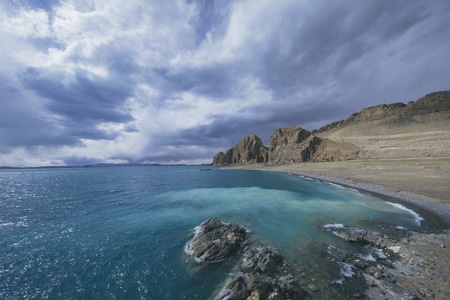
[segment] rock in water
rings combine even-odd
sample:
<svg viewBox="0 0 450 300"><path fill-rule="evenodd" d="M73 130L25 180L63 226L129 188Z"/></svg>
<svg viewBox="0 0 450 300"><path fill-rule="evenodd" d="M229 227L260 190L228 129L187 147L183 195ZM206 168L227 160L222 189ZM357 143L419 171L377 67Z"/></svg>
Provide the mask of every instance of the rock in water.
<svg viewBox="0 0 450 300"><path fill-rule="evenodd" d="M246 233L246 229L243 227L231 224L224 223L217 218L211 218L206 220L197 227L195 236L189 241L185 248L186 254L193 257L197 261L216 262L224 259L231 253L240 247L241 242L245 239Z"/></svg>
<svg viewBox="0 0 450 300"><path fill-rule="evenodd" d="M250 248L245 251L241 267L244 273L240 273L232 278L231 282L221 289L219 293L213 298L214 300L249 299L270 299L274 300L299 299L303 299L306 294L300 287L298 283L288 271L289 267L287 263L277 250L269 247L258 247L256 248Z"/></svg>

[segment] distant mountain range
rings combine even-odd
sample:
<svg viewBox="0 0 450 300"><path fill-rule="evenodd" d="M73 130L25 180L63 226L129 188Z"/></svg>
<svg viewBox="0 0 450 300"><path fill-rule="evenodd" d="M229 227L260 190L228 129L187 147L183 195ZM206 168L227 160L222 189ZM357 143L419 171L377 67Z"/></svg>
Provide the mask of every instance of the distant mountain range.
<svg viewBox="0 0 450 300"><path fill-rule="evenodd" d="M49 166L27 167L18 167L0 166L0 169L33 169L54 168L85 168L106 167L119 167L140 166L144 167L147 166L185 166L185 164L163 164L153 163L149 164L147 163L120 163L116 164L110 163L95 163L93 164L78 165L58 166Z"/></svg>
<svg viewBox="0 0 450 300"><path fill-rule="evenodd" d="M328 161L359 159L390 159L424 157L450 157L450 91L442 91L429 94L414 102L386 104L365 108L344 120L331 123L317 130L309 131L297 126L290 126L276 129L270 138L269 146L263 145L261 139L255 135L244 137L232 148L224 152L220 152L213 158L213 164L220 166L236 164L261 163L275 164Z"/></svg>

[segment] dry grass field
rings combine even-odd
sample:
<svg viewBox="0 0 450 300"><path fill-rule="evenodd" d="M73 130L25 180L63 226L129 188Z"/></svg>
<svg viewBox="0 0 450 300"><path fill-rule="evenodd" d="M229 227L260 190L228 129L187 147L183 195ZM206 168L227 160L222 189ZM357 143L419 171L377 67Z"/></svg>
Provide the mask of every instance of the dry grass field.
<svg viewBox="0 0 450 300"><path fill-rule="evenodd" d="M405 123L398 124L398 120L391 118L347 125L342 128L338 128L318 135L320 137L336 141L353 144L361 149L359 158L382 159L413 158L450 157L450 112L437 113L421 116L417 116Z"/></svg>
<svg viewBox="0 0 450 300"><path fill-rule="evenodd" d="M332 179L343 179L348 181L348 183L361 183L377 185L384 187L388 190L397 193L409 194L444 205L450 209L450 158L412 158L408 159L376 159L312 163L290 164L269 166L255 165L249 166L252 168L260 168L319 176L323 176Z"/></svg>

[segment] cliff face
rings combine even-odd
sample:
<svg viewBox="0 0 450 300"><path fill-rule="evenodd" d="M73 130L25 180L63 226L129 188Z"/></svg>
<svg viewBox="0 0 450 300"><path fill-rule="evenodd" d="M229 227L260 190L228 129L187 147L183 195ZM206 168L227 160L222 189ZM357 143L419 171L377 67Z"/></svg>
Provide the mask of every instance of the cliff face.
<svg viewBox="0 0 450 300"><path fill-rule="evenodd" d="M322 139L313 135L308 131L299 127L293 126L281 128L275 130L270 139L270 147L263 146L261 139L254 135L242 139L232 148L225 152L220 152L213 158L213 164L217 166L224 166L234 164L261 163L269 163L273 164L286 163L294 163L312 161L327 161L357 158L359 148L353 145L331 141L327 139Z"/></svg>
<svg viewBox="0 0 450 300"><path fill-rule="evenodd" d="M450 91L430 93L414 102L386 104L365 108L344 120L332 123L312 132L295 126L276 129L270 138L270 144L268 148L262 144L261 139L254 135L243 139L234 147L225 153L221 152L215 156L213 163L217 165L226 165L240 163L255 163L264 162L273 164L288 163L295 163L311 161L331 161L364 158L400 158L423 157L450 157Z"/></svg>
<svg viewBox="0 0 450 300"><path fill-rule="evenodd" d="M311 133L308 131L299 127L293 126L281 128L275 130L270 139L269 152L269 161L273 163L277 163L289 161L294 162L303 162L309 160L309 144L311 140Z"/></svg>
<svg viewBox="0 0 450 300"><path fill-rule="evenodd" d="M268 148L264 146L260 138L255 135L245 137L238 142L234 147L226 151L226 153L220 152L215 156L213 160L213 164L219 166L223 166L232 164L247 163L263 163L268 161Z"/></svg>

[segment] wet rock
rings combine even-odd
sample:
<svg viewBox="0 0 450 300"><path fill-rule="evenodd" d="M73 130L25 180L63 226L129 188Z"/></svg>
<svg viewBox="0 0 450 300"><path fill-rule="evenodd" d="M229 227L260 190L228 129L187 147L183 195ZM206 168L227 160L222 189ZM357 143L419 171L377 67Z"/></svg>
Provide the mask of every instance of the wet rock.
<svg viewBox="0 0 450 300"><path fill-rule="evenodd" d="M242 275L238 275L233 278L232 281L223 288L220 291L213 299L214 300L225 299L230 300L234 300L247 299L250 295L251 294L248 289L243 276Z"/></svg>
<svg viewBox="0 0 450 300"><path fill-rule="evenodd" d="M255 248L250 248L245 251L242 266L244 270L254 273L258 273L262 274L271 275L279 273L286 271L287 264L277 250L267 247L259 247Z"/></svg>
<svg viewBox="0 0 450 300"><path fill-rule="evenodd" d="M288 271L289 266L276 249L265 247L259 247L255 248L250 248L246 249L244 255L241 266L243 272L233 278L231 282L224 287L213 299L215 300L234 299L271 299L275 300L288 299L300 299L305 296L305 292L300 287L297 281Z"/></svg>
<svg viewBox="0 0 450 300"><path fill-rule="evenodd" d="M398 254L400 252L401 248L401 246L389 246L388 249L392 251L394 254Z"/></svg>
<svg viewBox="0 0 450 300"><path fill-rule="evenodd" d="M356 228L346 228L340 224L324 225L324 229L350 242L364 245L364 250L371 249L367 255L362 255L351 251L343 250L333 246L328 246L328 252L331 260L337 262L340 266L348 264L354 267L355 276L364 279L366 284L365 297L369 299L413 299L432 298L447 299L443 295L448 294L448 289L444 288L446 281L437 276L433 276L435 269L448 270L445 263L436 264L436 260L434 255L436 251L443 251L441 247L442 241L448 240L448 233L442 235L424 234L411 231L399 226L379 225L380 232L372 232ZM417 287L421 285L429 287L433 286L432 290L437 296L425 292ZM361 265L361 258L365 261Z"/></svg>
<svg viewBox="0 0 450 300"><path fill-rule="evenodd" d="M331 231L335 235L347 241L352 242L367 244L371 243L375 243L379 240L380 236L376 233L358 228L327 225L328 226L324 227L327 231Z"/></svg>
<svg viewBox="0 0 450 300"><path fill-rule="evenodd" d="M234 251L240 247L246 236L246 229L243 227L231 224L223 223L217 218L210 218L205 221L199 226L196 229L196 234L188 243L185 248L186 254L193 257L196 261L202 261L211 262L220 261L224 259Z"/></svg>

